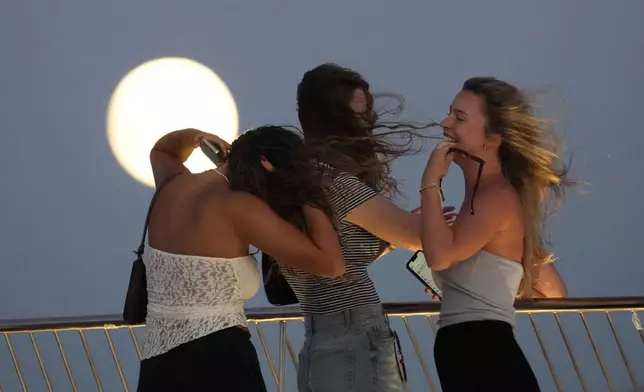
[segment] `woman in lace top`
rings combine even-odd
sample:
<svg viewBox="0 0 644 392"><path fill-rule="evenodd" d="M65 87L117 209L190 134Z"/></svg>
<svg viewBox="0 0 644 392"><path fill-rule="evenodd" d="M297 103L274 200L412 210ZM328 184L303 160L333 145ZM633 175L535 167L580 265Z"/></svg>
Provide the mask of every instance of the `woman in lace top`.
<svg viewBox="0 0 644 392"><path fill-rule="evenodd" d="M149 301L146 322L148 333L142 355L138 391L266 391L255 348L251 342L243 307L243 302L255 294L261 284L256 264L249 254L250 244L277 257L283 263L321 276L335 277L343 274L345 268L336 232L329 215L325 196L310 166L302 163L304 148L301 137L283 128L266 126L245 133L230 146L216 136L190 129L173 132L160 139L151 151L150 158L157 186L175 176L159 195L150 219L148 248L145 255ZM215 170L192 175L183 164L204 137L216 145L227 157L227 161Z"/></svg>

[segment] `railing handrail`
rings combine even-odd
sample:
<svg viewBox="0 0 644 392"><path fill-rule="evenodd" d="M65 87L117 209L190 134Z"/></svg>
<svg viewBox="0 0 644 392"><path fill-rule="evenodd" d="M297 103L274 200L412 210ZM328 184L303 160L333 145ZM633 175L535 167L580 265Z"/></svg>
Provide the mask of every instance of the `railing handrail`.
<svg viewBox="0 0 644 392"><path fill-rule="evenodd" d="M588 298L538 299L516 301L515 306L518 313L565 312L572 311L604 311L613 309L634 310L644 310L644 296L636 297L620 297ZM111 314L109 315L98 315L46 318L6 319L0 319L0 333L7 332L32 332L52 330L87 328L100 328L111 327L116 328L127 325L120 314ZM248 320L258 322L276 320L298 319L302 317L299 305L278 307L274 306L264 307L246 308ZM409 316L430 313L437 313L440 309L440 302L396 302L383 304L386 314Z"/></svg>

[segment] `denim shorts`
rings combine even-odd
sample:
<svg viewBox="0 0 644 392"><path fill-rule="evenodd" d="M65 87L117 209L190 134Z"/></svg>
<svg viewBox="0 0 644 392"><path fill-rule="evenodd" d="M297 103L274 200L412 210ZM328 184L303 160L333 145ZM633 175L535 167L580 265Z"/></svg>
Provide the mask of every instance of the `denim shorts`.
<svg viewBox="0 0 644 392"><path fill-rule="evenodd" d="M299 355L298 384L298 392L402 392L403 388L401 371L396 349L396 336L390 327L381 305L373 305L326 315L305 315L305 343Z"/></svg>

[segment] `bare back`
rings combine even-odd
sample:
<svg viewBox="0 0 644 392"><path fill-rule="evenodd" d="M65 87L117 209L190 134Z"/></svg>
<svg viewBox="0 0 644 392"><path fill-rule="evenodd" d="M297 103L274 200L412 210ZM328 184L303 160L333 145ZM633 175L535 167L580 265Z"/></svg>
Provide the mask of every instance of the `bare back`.
<svg viewBox="0 0 644 392"><path fill-rule="evenodd" d="M232 228L232 223L226 208L232 194L224 178L213 171L196 174L182 174L173 179L160 193L151 215L149 229L149 243L151 247L163 251L176 254L228 258L248 255L249 244L243 242Z"/></svg>

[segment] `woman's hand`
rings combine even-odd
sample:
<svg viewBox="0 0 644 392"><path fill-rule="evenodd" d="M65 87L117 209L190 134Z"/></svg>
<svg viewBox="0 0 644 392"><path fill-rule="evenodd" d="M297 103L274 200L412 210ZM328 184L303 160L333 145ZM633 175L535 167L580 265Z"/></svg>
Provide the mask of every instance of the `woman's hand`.
<svg viewBox="0 0 644 392"><path fill-rule="evenodd" d="M455 146L457 143L443 141L436 146L432 152L429 159L422 178L421 188L431 184L438 185L438 183L447 173L449 167L453 160L453 154L449 154L449 149Z"/></svg>
<svg viewBox="0 0 644 392"><path fill-rule="evenodd" d="M446 222L449 226L453 225L458 215L459 214L455 212L455 207L451 206L444 206L442 209L443 214ZM418 207L414 209L411 212L416 215L421 215L422 213L422 207Z"/></svg>
<svg viewBox="0 0 644 392"><path fill-rule="evenodd" d="M169 133L160 138L156 143L150 152L150 160L154 177L156 184L160 184L171 176L180 173L190 173L183 163L187 160L203 139L206 139L217 146L221 151L225 158L230 148L229 144L215 135L209 134L193 128L188 128Z"/></svg>
<svg viewBox="0 0 644 392"><path fill-rule="evenodd" d="M425 292L427 295L432 297L432 300L436 301L440 301L440 297L434 293L431 289L427 288L425 288Z"/></svg>
<svg viewBox="0 0 644 392"><path fill-rule="evenodd" d="M205 139L206 140L218 147L222 154L224 158L226 158L231 148L230 144L216 135L196 130L199 132L195 136L194 140L195 144L195 148L200 145L201 141Z"/></svg>

